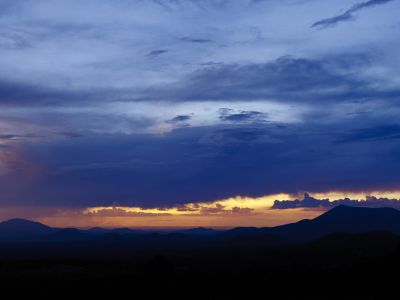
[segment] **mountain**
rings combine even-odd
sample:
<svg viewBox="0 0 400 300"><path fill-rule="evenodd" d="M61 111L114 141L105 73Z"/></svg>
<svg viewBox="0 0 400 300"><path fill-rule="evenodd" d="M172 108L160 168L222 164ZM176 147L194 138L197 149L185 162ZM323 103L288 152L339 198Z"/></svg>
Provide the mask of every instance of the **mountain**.
<svg viewBox="0 0 400 300"><path fill-rule="evenodd" d="M400 236L383 230L377 230L379 231L366 232L354 234L349 233L339 232L332 233L316 240L308 244L310 246L326 248L333 250L338 249L344 250L342 249L357 251L355 250L371 251L375 251L383 249L395 249L400 242Z"/></svg>
<svg viewBox="0 0 400 300"><path fill-rule="evenodd" d="M291 242L290 240L280 236L274 234L254 235L244 234L233 238L227 241L228 246L229 245L240 246L256 246L277 245L281 245L288 244Z"/></svg>
<svg viewBox="0 0 400 300"><path fill-rule="evenodd" d="M109 233L114 233L123 236L133 236L146 233L146 231L140 230L134 230L127 228L103 229L105 228L98 227L94 227L89 229L83 230L86 232L95 235L103 235Z"/></svg>
<svg viewBox="0 0 400 300"><path fill-rule="evenodd" d="M145 233L145 231L139 230L134 230L127 228L119 228L111 230L111 232L116 233L120 235L127 236L134 236L143 233Z"/></svg>
<svg viewBox="0 0 400 300"><path fill-rule="evenodd" d="M210 236L215 235L219 233L219 231L214 230L210 228L207 229L203 227L197 227L199 228L194 228L185 230L181 230L172 232L173 233L181 233L187 235L206 236Z"/></svg>
<svg viewBox="0 0 400 300"><path fill-rule="evenodd" d="M85 230L84 231L91 234L96 235L102 235L108 233L112 232L111 231L110 229L104 229L100 227L95 227Z"/></svg>
<svg viewBox="0 0 400 300"><path fill-rule="evenodd" d="M27 240L36 238L38 235L38 234L31 232L25 231L21 231L19 232L13 233L6 236L6 239L9 240Z"/></svg>
<svg viewBox="0 0 400 300"><path fill-rule="evenodd" d="M137 237L137 240L141 241L152 242L156 241L160 241L164 239L164 235L157 233L152 233L150 234L144 234Z"/></svg>
<svg viewBox="0 0 400 300"><path fill-rule="evenodd" d="M124 236L120 235L114 232L110 232L103 234L98 237L98 240L106 242L110 242L125 241L129 240L131 238Z"/></svg>
<svg viewBox="0 0 400 300"><path fill-rule="evenodd" d="M237 227L222 233L217 236L221 237L225 237L227 238L234 237L246 234L249 235L258 235L265 234L262 230L267 227L262 228L252 227Z"/></svg>
<svg viewBox="0 0 400 300"><path fill-rule="evenodd" d="M0 231L5 231L11 234L19 232L30 232L36 234L50 234L60 229L56 228L53 228L38 222L31 221L23 219L11 219L7 221L5 221L0 223Z"/></svg>
<svg viewBox="0 0 400 300"><path fill-rule="evenodd" d="M0 236L1 238L10 234L7 230L0 228Z"/></svg>
<svg viewBox="0 0 400 300"><path fill-rule="evenodd" d="M311 241L335 232L346 232L354 234L364 232L368 232L382 230L396 234L400 234L400 211L392 208L378 208L350 207L343 205L339 205L316 218L309 220L302 220L298 222L274 227L255 228L253 227L245 228L241 227L232 229L217 236L224 238L234 237L243 234L259 235L268 234L275 234L290 239L305 241Z"/></svg>
<svg viewBox="0 0 400 300"><path fill-rule="evenodd" d="M51 234L47 235L43 237L42 238L46 240L74 240L91 239L95 236L93 235L78 229L72 228L65 228Z"/></svg>
<svg viewBox="0 0 400 300"><path fill-rule="evenodd" d="M178 233L174 232L175 233L171 233L164 235L165 240L173 242L174 241L176 241L177 242L190 240L190 237L182 233Z"/></svg>
<svg viewBox="0 0 400 300"><path fill-rule="evenodd" d="M171 233L163 235L164 234L156 233L152 233L150 234L146 234L140 235L136 237L136 241L140 243L151 244L178 244L186 242L191 240L192 239L188 236L181 233Z"/></svg>

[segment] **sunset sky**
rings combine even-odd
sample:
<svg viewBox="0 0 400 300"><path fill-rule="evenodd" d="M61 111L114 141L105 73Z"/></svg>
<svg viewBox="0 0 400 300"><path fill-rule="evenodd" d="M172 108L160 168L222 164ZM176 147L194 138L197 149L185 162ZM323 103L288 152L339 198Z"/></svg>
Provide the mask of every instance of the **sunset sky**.
<svg viewBox="0 0 400 300"><path fill-rule="evenodd" d="M1 0L0 9L0 221L16 218L35 220L51 226L156 227L198 227L229 228L237 226L273 226L315 217L338 204L375 207L391 206L400 210L400 173L400 17L400 0L192 0Z"/></svg>

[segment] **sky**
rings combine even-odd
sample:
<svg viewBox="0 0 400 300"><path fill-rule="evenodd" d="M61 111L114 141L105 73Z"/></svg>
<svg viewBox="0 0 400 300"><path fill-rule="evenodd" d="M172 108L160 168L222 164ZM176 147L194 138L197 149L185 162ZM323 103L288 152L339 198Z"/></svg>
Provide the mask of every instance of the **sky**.
<svg viewBox="0 0 400 300"><path fill-rule="evenodd" d="M400 2L396 0L234 0L109 0L65 1L2 0L0 6L0 221L18 217L44 222L52 226L113 226L198 227L273 226L315 217L338 204L375 207L389 206L399 209L400 187L400 57L397 52L400 47Z"/></svg>

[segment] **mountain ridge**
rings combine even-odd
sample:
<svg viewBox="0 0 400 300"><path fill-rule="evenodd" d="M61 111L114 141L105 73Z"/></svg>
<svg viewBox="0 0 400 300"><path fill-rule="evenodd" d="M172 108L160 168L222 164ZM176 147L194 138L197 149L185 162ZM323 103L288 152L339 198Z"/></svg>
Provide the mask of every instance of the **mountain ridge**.
<svg viewBox="0 0 400 300"><path fill-rule="evenodd" d="M333 208L313 219L304 219L297 222L271 227L236 227L230 230L220 233L210 228L208 229L201 227L177 231L173 231L174 234L182 234L186 236L199 234L200 235L212 237L214 239L230 239L242 235L277 235L287 239L299 242L309 242L335 232L346 232L354 234L381 230L400 235L400 211L393 208L384 207L382 208L350 207L345 205L340 205ZM39 235L50 235L66 229L54 228L48 226L40 223L23 219L12 219L0 223L0 233L2 238L20 232L29 232ZM104 229L100 227L95 227L89 230L81 230L75 229L74 233L69 229L72 238L78 238L78 231L82 239L85 235L87 238L107 233L116 233L123 236L131 237L138 236L142 240L152 240L161 238L166 234L154 233L150 233L143 231L126 228Z"/></svg>
<svg viewBox="0 0 400 300"><path fill-rule="evenodd" d="M28 220L19 218L13 218L15 219L10 219L6 221L0 222L0 228L3 232L7 232L9 234L13 234L19 232L31 232L35 234L50 234L59 230L61 229L59 228L55 228L42 224L43 223Z"/></svg>
<svg viewBox="0 0 400 300"><path fill-rule="evenodd" d="M269 234L275 234L290 239L306 241L311 241L335 232L348 232L353 234L372 231L383 230L396 234L400 234L400 211L388 207L381 208L351 207L344 205L340 205L311 220L306 219L293 223L272 227L267 227L257 228L251 227L247 229L245 227L235 228L219 235L224 238L231 238L240 234L252 234L256 235Z"/></svg>

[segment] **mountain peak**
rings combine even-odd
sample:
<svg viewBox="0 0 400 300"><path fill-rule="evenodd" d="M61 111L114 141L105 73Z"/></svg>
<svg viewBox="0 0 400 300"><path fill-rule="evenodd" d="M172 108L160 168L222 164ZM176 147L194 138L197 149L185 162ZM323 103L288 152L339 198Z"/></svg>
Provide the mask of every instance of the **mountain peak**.
<svg viewBox="0 0 400 300"><path fill-rule="evenodd" d="M393 208L386 207L380 208L358 207L349 206L343 205L338 205L321 215L314 219L312 219L319 222L322 221L335 220L339 221L345 219L347 219L372 218L387 216L400 217L400 211Z"/></svg>
<svg viewBox="0 0 400 300"><path fill-rule="evenodd" d="M56 229L50 227L41 223L24 219L16 218L14 218L0 223L0 229L6 230L11 233L14 233L23 231L27 231L39 234L45 234L50 233L55 231Z"/></svg>
<svg viewBox="0 0 400 300"><path fill-rule="evenodd" d="M9 224L26 223L33 223L42 224L41 223L33 221L20 218L12 218L14 219L10 219L6 221L1 222L0 224ZM44 225L45 226L47 225L41 224Z"/></svg>

